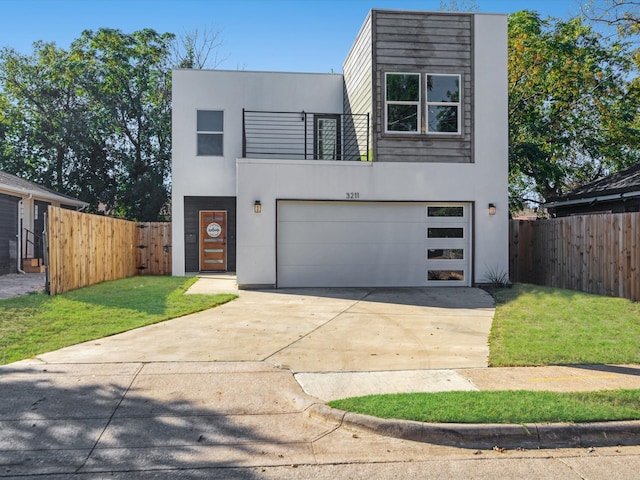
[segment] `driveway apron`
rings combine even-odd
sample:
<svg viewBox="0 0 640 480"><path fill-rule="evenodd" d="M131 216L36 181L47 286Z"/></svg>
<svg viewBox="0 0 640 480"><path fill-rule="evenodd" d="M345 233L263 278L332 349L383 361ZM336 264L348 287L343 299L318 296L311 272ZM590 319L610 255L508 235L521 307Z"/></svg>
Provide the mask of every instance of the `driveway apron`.
<svg viewBox="0 0 640 480"><path fill-rule="evenodd" d="M493 299L482 290L471 288L357 288L351 289L304 289L253 291L242 291L238 299L216 308L132 331L40 355L42 361L69 363L204 361L264 361L295 372L354 372L473 368L487 366L488 352L488 336L494 312Z"/></svg>
<svg viewBox="0 0 640 480"><path fill-rule="evenodd" d="M451 369L486 368L488 357L488 336L494 312L493 300L485 291L473 288L353 288L349 289L304 289L241 291L238 299L216 308L132 331L40 355L41 360L51 363L210 362L264 362L292 373L305 392L324 401L351 396L412 391L423 392L477 389L467 378ZM208 289L213 293L221 281L200 279L196 291L202 293Z"/></svg>

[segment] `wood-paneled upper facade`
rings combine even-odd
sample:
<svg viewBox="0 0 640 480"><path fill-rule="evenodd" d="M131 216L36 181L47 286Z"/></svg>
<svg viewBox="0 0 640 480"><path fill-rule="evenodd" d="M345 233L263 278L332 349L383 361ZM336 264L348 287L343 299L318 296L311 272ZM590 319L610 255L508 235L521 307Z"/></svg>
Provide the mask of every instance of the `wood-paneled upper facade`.
<svg viewBox="0 0 640 480"><path fill-rule="evenodd" d="M371 119L370 142L373 162L426 162L469 163L473 162L473 35L473 14L371 10L344 64L344 113L369 113Z"/></svg>

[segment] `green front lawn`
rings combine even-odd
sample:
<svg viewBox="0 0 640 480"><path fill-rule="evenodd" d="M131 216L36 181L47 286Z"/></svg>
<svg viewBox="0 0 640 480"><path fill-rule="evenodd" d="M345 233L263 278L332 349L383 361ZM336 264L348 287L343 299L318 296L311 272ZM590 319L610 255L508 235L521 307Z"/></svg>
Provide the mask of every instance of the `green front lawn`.
<svg viewBox="0 0 640 480"><path fill-rule="evenodd" d="M490 363L491 367L556 365L561 364L640 364L640 304L623 299L592 295L580 292L530 285L516 285L511 288L495 291L496 309L490 336ZM469 423L522 423L603 421L640 419L640 390L620 390L616 391L562 393L527 391L418 393L394 395L377 395L329 402L333 407L374 416L432 422Z"/></svg>
<svg viewBox="0 0 640 480"><path fill-rule="evenodd" d="M640 303L618 298L599 296L576 291L520 284L510 289L499 290L495 293L496 309L490 336L490 365L494 367L571 364L631 364L640 363Z"/></svg>
<svg viewBox="0 0 640 480"><path fill-rule="evenodd" d="M563 422L586 422L628 420L640 420L640 390L617 390L613 391L560 393L555 392L525 391L497 391L422 393L383 395L377 395L333 401L328 404L335 408L385 418L403 419L434 423L489 423L508 424Z"/></svg>
<svg viewBox="0 0 640 480"><path fill-rule="evenodd" d="M87 287L52 297L43 293L26 295L0 301L0 364L9 363L67 346L103 337L214 307L234 299L236 295L182 295L198 278L139 276Z"/></svg>

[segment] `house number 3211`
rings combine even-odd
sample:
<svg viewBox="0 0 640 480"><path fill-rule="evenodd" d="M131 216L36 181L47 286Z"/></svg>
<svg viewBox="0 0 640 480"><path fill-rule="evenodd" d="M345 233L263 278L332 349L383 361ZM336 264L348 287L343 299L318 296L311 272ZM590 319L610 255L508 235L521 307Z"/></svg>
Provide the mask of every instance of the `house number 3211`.
<svg viewBox="0 0 640 480"><path fill-rule="evenodd" d="M358 193L360 192L347 192L346 195L346 199L359 199L360 194Z"/></svg>

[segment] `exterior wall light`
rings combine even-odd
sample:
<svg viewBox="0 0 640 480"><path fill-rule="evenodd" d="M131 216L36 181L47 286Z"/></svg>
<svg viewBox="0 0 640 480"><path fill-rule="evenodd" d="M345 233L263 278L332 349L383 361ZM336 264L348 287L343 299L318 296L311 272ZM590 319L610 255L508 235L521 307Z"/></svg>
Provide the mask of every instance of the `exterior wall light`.
<svg viewBox="0 0 640 480"><path fill-rule="evenodd" d="M496 207L493 203L489 203L488 208L489 215L495 215L496 213Z"/></svg>
<svg viewBox="0 0 640 480"><path fill-rule="evenodd" d="M262 212L262 206L260 201L258 200L257 199L254 203L254 213L259 214Z"/></svg>

